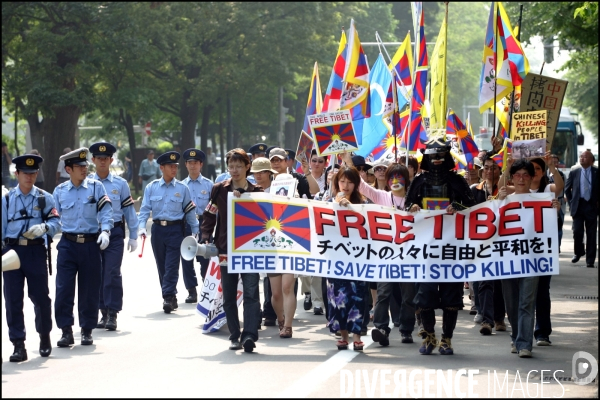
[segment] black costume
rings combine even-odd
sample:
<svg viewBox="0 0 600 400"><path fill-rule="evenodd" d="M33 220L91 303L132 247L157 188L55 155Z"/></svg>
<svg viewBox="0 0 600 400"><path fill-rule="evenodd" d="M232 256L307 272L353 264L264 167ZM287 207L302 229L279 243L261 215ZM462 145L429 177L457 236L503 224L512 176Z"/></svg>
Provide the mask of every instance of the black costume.
<svg viewBox="0 0 600 400"><path fill-rule="evenodd" d="M406 198L406 210L409 210L412 205L416 204L423 209L427 209L426 204L422 203L424 198L432 198L448 200L448 204L456 202L468 207L475 205L474 197L466 180L461 176L452 171L455 164L449 152L450 145L434 139L427 144L420 167L424 172L416 176L411 183ZM425 339L420 350L420 354L430 354L437 344L434 331L435 321L435 308L443 309L442 339L440 343L440 354L453 354L450 340L456 325L458 310L463 308L463 282L450 282L438 283L424 282L416 284L415 307L421 318L423 329L419 334Z"/></svg>

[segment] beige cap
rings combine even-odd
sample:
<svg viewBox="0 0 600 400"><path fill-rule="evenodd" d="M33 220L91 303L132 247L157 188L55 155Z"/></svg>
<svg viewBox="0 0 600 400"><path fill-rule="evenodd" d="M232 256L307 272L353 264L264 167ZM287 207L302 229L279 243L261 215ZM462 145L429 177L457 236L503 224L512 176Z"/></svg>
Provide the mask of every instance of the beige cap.
<svg viewBox="0 0 600 400"><path fill-rule="evenodd" d="M264 157L258 157L252 161L252 164L250 172L252 173L265 171L269 171L276 174L278 172L271 169L271 165L270 160Z"/></svg>
<svg viewBox="0 0 600 400"><path fill-rule="evenodd" d="M284 149L280 148L274 148L270 150L269 155L269 159L271 159L274 157L278 157L285 160L288 156L287 152Z"/></svg>

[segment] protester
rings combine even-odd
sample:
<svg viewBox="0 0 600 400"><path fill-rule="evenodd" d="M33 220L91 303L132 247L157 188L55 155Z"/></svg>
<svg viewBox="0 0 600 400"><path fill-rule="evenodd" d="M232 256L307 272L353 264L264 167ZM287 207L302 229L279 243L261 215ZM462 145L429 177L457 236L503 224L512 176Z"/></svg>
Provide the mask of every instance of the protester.
<svg viewBox="0 0 600 400"><path fill-rule="evenodd" d="M228 211L228 193L232 192L237 197L246 192L263 192L262 188L254 185L246 179L250 172L251 166L250 159L243 149L237 148L227 152L226 161L231 178L213 185L209 202L203 214L203 222L201 228L201 241L207 244L216 226L215 244L218 250L223 294L223 307L225 312L230 333L229 340L231 341L230 350L238 350L243 347L245 352L252 352L258 339L258 329L261 319L259 291L259 273L246 273L240 274L228 272L227 255L227 245L230 231L227 227ZM240 275L242 280L243 288L244 320L244 330L240 331L237 300L237 288Z"/></svg>
<svg viewBox="0 0 600 400"><path fill-rule="evenodd" d="M332 278L328 278L327 294L329 305L329 318L328 327L333 334L340 330L341 338L336 344L339 350L348 349L350 331L353 335L353 349L357 351L363 351L364 344L361 340L361 334L363 323L365 304L365 298L368 294L367 289L367 283L363 281ZM361 181L359 172L356 168L349 166L342 166L333 180L333 186L338 194L334 201L347 208L350 204L365 204L367 199L358 191Z"/></svg>

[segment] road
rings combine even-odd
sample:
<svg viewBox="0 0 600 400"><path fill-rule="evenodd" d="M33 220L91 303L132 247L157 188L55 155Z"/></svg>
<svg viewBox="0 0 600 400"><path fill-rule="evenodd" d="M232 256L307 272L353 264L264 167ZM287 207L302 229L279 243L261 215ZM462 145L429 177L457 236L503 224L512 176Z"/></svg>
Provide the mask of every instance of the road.
<svg viewBox="0 0 600 400"><path fill-rule="evenodd" d="M186 293L181 276L179 284L179 309L171 314L164 314L157 272L148 240L143 258L136 253L126 253L122 270L124 285L124 310L118 315L118 331L93 330L94 345L81 347L79 329L75 329L75 345L70 348L53 348L50 358L41 358L38 351L39 339L35 332L33 307L29 299L25 299L28 361L20 363L7 362L14 349L8 338L6 319L2 318L2 398L107 397L119 398L144 397L349 397L598 397L598 381L582 386L569 381L540 383L541 370L560 379L569 379L572 375L572 358L577 351L584 351L598 357L598 270L585 268L584 259L575 265L570 262L573 247L570 216L565 223L559 275L552 278L552 347L534 347L532 359L521 359L510 353L510 332L495 332L490 336L482 336L467 308L460 312L453 342L455 356L419 355L420 339L411 344L401 344L398 330L393 331L390 347L379 347L366 336L364 353L337 350L334 337L325 326L325 318L303 310L299 295L292 339L279 339L276 327L263 327L254 353L228 351L228 332L226 326L216 333L206 335L201 333L201 321L192 304L183 303ZM54 347L61 334L55 326L51 334ZM50 279L51 297L54 301L54 274ZM441 314L438 310L436 329L441 332ZM465 305L470 303L465 290Z"/></svg>

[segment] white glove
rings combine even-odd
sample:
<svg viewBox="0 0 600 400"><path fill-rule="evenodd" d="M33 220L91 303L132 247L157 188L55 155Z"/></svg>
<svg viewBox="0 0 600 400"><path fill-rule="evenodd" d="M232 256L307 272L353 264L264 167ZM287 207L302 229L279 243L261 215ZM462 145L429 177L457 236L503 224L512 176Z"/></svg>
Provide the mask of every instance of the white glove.
<svg viewBox="0 0 600 400"><path fill-rule="evenodd" d="M107 248L109 244L110 238L110 236L108 232L104 231L102 231L99 236L97 242L100 245L100 249L103 250Z"/></svg>
<svg viewBox="0 0 600 400"><path fill-rule="evenodd" d="M144 228L140 228L138 231L138 236L145 236L143 237L147 236L146 229Z"/></svg>
<svg viewBox="0 0 600 400"><path fill-rule="evenodd" d="M46 233L47 232L47 228L45 223L41 223L33 226L27 231L23 234L24 237L28 239L33 239L38 237Z"/></svg>
<svg viewBox="0 0 600 400"><path fill-rule="evenodd" d="M130 252L134 252L136 250L138 246L137 239L129 239L128 242L127 248Z"/></svg>

